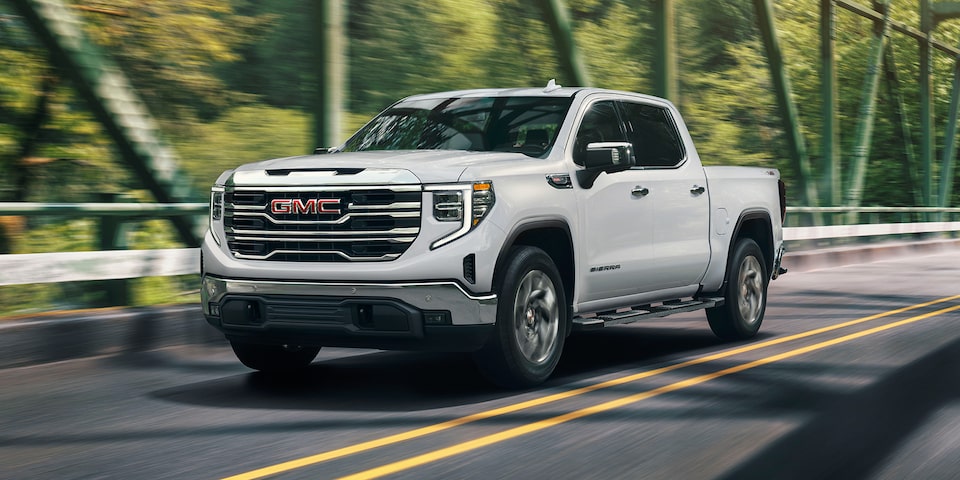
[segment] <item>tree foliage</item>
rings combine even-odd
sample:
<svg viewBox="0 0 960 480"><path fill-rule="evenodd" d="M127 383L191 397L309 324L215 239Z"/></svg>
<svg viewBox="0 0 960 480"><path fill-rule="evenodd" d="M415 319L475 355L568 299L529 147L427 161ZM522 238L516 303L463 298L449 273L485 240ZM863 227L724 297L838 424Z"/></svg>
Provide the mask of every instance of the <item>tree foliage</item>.
<svg viewBox="0 0 960 480"><path fill-rule="evenodd" d="M317 92L313 50L316 46L315 3L303 0L136 1L130 0L68 0L84 20L87 34L120 64L176 149L200 191L223 169L249 160L309 152L310 101ZM349 41L348 115L343 134L402 96L430 91L482 87L538 86L555 77L563 83L553 39L536 3L519 0L475 0L397 1L345 0ZM10 5L0 0L0 143L0 200L90 201L100 192L124 192L141 188L117 160L115 149ZM677 0L676 9L680 88L678 104L707 164L777 165L790 183L798 175L785 160L789 156L773 94L764 50L755 23L752 3L739 0ZM649 3L618 0L567 0L566 5L579 49L595 86L646 92L652 87L653 44L652 15ZM821 116L818 0L779 0L775 3L779 36L813 169L821 173L826 165L821 146ZM838 119L842 170L846 171L857 126L872 22L844 10L837 10ZM900 124L893 121L893 102L881 85L864 202L910 204L915 202ZM895 32L890 37L912 133L909 143L919 143L917 42ZM954 59L939 53L934 56L937 145L942 148ZM893 0L891 18L918 26L918 9L913 0ZM960 37L960 22L950 21L937 25L936 36L951 45Z"/></svg>
<svg viewBox="0 0 960 480"><path fill-rule="evenodd" d="M177 152L200 197L222 170L255 160L310 152L310 112L319 88L315 67L317 0L63 0L83 20L86 34L119 64ZM346 109L342 138L400 97L423 92L481 87L542 86L552 77L566 84L551 33L536 2L521 0L344 0L349 49ZM152 199L123 164L111 141L9 0L0 0L0 201L91 202L117 193L146 202ZM675 0L679 88L677 103L706 164L765 165L780 167L793 205L799 173L793 169L751 0ZM655 44L651 2L618 0L566 0L575 41L594 86L644 92L652 89ZM897 103L881 83L863 199L865 205L917 205L918 166L908 163L907 145L919 153L919 60L916 40L893 32L889 37L911 134L905 139L894 114ZM778 34L811 163L819 179L827 165L823 150L819 18L819 0L775 0ZM874 22L838 8L836 19L837 109L840 169L848 180ZM96 249L96 219L0 216L0 253ZM0 288L0 315L42 306L70 308L91 294L78 286L27 285ZM939 174L955 59L938 52L933 55L935 131L938 153L933 172ZM134 303L193 300L176 294L193 288L196 278L139 279L134 287ZM153 220L131 224L127 242L134 248L163 248L176 244L165 222ZM912 26L920 25L916 0L891 0L891 18ZM952 46L960 41L960 20L938 23L934 36ZM959 187L953 189L951 206L960 203Z"/></svg>

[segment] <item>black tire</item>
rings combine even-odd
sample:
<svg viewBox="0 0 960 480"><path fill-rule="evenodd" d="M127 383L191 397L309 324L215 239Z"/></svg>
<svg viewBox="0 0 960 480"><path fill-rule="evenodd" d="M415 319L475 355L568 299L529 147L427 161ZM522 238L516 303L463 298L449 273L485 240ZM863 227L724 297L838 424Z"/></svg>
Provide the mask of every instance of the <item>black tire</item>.
<svg viewBox="0 0 960 480"><path fill-rule="evenodd" d="M568 328L568 308L561 278L552 258L539 248L527 246L519 246L510 251L498 283L498 306L495 332L485 346L473 355L482 374L495 384L509 388L524 388L540 384L551 375L560 358Z"/></svg>
<svg viewBox="0 0 960 480"><path fill-rule="evenodd" d="M231 345L238 359L246 366L252 369L268 373L291 372L302 369L309 365L317 355L320 349L319 347L290 347L278 345L267 345L247 343L232 341Z"/></svg>
<svg viewBox="0 0 960 480"><path fill-rule="evenodd" d="M737 241L728 265L725 301L723 305L706 310L707 319L712 330L717 337L726 340L742 340L752 338L758 332L765 312L769 275L762 251L755 241L749 238L742 238Z"/></svg>

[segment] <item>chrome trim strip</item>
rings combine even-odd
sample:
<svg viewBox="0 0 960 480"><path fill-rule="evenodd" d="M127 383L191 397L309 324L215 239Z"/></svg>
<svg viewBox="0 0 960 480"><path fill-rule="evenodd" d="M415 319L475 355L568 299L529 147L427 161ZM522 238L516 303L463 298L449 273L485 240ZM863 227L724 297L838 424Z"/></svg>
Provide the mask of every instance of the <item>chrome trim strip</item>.
<svg viewBox="0 0 960 480"><path fill-rule="evenodd" d="M406 237L352 237L348 238L338 237L327 238L321 237L301 237L297 238L293 237L284 237L258 236L254 237L235 234L228 234L228 239L235 241L260 242L301 242L305 241L324 242L350 242L354 243L367 242L411 243L415 240L416 236Z"/></svg>
<svg viewBox="0 0 960 480"><path fill-rule="evenodd" d="M321 250L317 251L311 250L275 250L268 254L263 256L233 253L234 257L239 259L260 260L264 260L278 254L330 254L337 255L352 262L381 261L394 260L399 257L402 253L387 254L377 257L354 257L340 251L329 251Z"/></svg>
<svg viewBox="0 0 960 480"><path fill-rule="evenodd" d="M496 294L475 295L467 291L459 284L453 281L393 283L347 283L284 281L233 280L221 279L227 283L227 292L232 293L290 294L296 295L305 293L294 291L298 288L338 287L347 289L358 288L404 289L422 287L453 287L468 299L481 302L485 302L498 299Z"/></svg>
<svg viewBox="0 0 960 480"><path fill-rule="evenodd" d="M349 203L345 209L358 213L362 212L367 213L372 213L384 211L405 211L420 212L422 202L395 202L387 205L366 205L354 203ZM250 205L230 203L223 205L232 209L241 211L252 210L265 210L268 205Z"/></svg>
<svg viewBox="0 0 960 480"><path fill-rule="evenodd" d="M291 192L295 193L334 192L369 191L372 193L379 191L402 192L423 192L422 185L351 185L323 186L311 185L289 186L263 186L245 185L243 186L226 186L227 191L244 192L249 192L284 193Z"/></svg>
<svg viewBox="0 0 960 480"><path fill-rule="evenodd" d="M239 217L264 217L270 220L272 224L281 225L290 225L294 224L299 225L317 224L318 225L332 225L344 223L353 217L379 217L402 218L420 218L420 211L383 213L379 212L348 213L338 219L330 221L326 220L279 220L272 217L268 214L264 212L235 211L231 213L234 218Z"/></svg>
<svg viewBox="0 0 960 480"><path fill-rule="evenodd" d="M352 211L357 210L379 211L384 210L413 210L420 211L422 202L393 202L395 203L384 205L367 205L352 203L348 204L347 209Z"/></svg>
<svg viewBox="0 0 960 480"><path fill-rule="evenodd" d="M332 231L293 231L271 230L255 230L237 229L232 227L227 230L227 234L243 235L266 236L273 235L299 237L323 237L327 236L336 237L358 237L357 240L374 240L364 236L379 235L417 235L419 232L419 227L405 227L388 230L354 230Z"/></svg>

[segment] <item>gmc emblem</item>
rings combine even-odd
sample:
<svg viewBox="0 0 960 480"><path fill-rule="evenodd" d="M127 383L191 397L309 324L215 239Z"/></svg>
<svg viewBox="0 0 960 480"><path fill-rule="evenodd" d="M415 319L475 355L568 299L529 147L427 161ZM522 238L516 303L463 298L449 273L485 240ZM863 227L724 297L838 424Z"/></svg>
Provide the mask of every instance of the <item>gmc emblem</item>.
<svg viewBox="0 0 960 480"><path fill-rule="evenodd" d="M275 199L270 202L270 209L273 214L340 214L340 199L310 199L304 200L295 198L293 199Z"/></svg>

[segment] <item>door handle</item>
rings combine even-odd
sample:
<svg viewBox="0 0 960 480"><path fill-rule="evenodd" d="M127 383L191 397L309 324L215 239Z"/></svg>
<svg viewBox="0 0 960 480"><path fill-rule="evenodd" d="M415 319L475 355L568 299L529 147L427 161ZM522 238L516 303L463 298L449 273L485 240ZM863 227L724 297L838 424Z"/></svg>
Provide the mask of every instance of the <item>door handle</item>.
<svg viewBox="0 0 960 480"><path fill-rule="evenodd" d="M632 189L631 194L636 197L643 197L649 194L649 189L645 187L637 186Z"/></svg>
<svg viewBox="0 0 960 480"><path fill-rule="evenodd" d="M700 185L693 185L693 187L691 187L690 192L696 195L699 195L705 192L705 187Z"/></svg>

